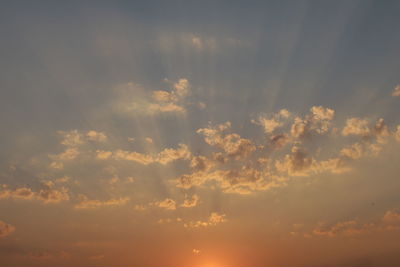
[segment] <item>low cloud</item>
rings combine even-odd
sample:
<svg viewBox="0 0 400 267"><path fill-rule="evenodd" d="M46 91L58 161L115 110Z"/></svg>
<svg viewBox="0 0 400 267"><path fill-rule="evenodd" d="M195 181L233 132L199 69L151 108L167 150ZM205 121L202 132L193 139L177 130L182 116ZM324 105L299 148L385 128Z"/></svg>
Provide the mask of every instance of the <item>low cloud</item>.
<svg viewBox="0 0 400 267"><path fill-rule="evenodd" d="M257 120L252 120L253 123L262 126L266 134L270 134L274 132L279 127L283 126L285 120L289 118L290 114L290 113L287 109L283 109L278 112L268 116L259 116Z"/></svg>
<svg viewBox="0 0 400 267"><path fill-rule="evenodd" d="M15 226L14 226L10 224L8 224L0 220L0 238L6 237L7 236L11 234L16 230Z"/></svg>
<svg viewBox="0 0 400 267"><path fill-rule="evenodd" d="M369 136L371 132L369 128L369 122L365 119L355 118L351 118L346 120L346 126L343 128L342 133L345 136L354 135L363 137L367 137Z"/></svg>
<svg viewBox="0 0 400 267"><path fill-rule="evenodd" d="M184 201L181 205L181 207L188 208L189 208L197 206L197 205L199 201L199 196L196 194L192 195L191 197L185 196L185 200Z"/></svg>
<svg viewBox="0 0 400 267"><path fill-rule="evenodd" d="M165 113L186 114L186 105L187 107L186 99L190 92L191 85L187 79L183 78L175 82L165 81L171 86L170 90L154 90L150 95L146 94L140 96L139 91L144 91L141 87L132 83L128 83L120 86L119 90L122 94L119 99L118 98L114 104L116 110L123 113L134 113L146 115L155 115Z"/></svg>
<svg viewBox="0 0 400 267"><path fill-rule="evenodd" d="M208 218L207 220L203 221L199 220L197 221L193 221L186 223L184 223L184 227L187 228L199 228L206 227L215 226L222 223L226 222L226 215L215 212L213 212Z"/></svg>
<svg viewBox="0 0 400 267"><path fill-rule="evenodd" d="M211 146L217 147L221 149L225 152L227 156L232 157L236 159L241 159L247 157L256 150L255 146L249 139L241 138L241 136L235 133L227 134L224 132L231 127L231 122L226 122L226 123L215 126L215 127L211 126L197 130L197 133L202 134L204 137L205 142Z"/></svg>
<svg viewBox="0 0 400 267"><path fill-rule="evenodd" d="M46 204L53 203L57 203L70 200L67 188L63 187L57 189L53 188L53 184L43 184L41 189L35 192L30 188L26 187L22 187L14 189L8 189L7 187L0 192L0 199L26 200L38 200Z"/></svg>
<svg viewBox="0 0 400 267"><path fill-rule="evenodd" d="M400 85L397 85L394 89L392 93L393 98L394 97L396 97L400 96Z"/></svg>
<svg viewBox="0 0 400 267"><path fill-rule="evenodd" d="M103 201L99 200L88 199L86 196L81 196L81 200L79 203L75 204L74 208L79 210L96 209L102 208L105 207L115 207L122 206L128 203L130 199L129 197L125 197L115 198Z"/></svg>
<svg viewBox="0 0 400 267"><path fill-rule="evenodd" d="M97 150L96 155L97 159L103 160L111 158L118 160L122 160L133 161L141 164L146 165L154 163L158 163L164 165L176 160L183 159L189 159L191 155L189 148L184 144L179 144L177 149L169 148L163 150L155 155L146 154L133 151L120 150L110 151Z"/></svg>
<svg viewBox="0 0 400 267"><path fill-rule="evenodd" d="M334 223L335 224L329 224L321 222L312 230L310 234L306 233L305 235L306 237L315 236L327 237L331 238L340 236L349 237L354 237L368 234L376 232L389 231L396 231L400 230L400 212L397 210L388 210L382 217L375 221L371 222L366 222L364 223L357 219Z"/></svg>
<svg viewBox="0 0 400 267"><path fill-rule="evenodd" d="M161 201L159 201L151 203L151 205L168 210L176 210L176 203L173 199L167 198L165 200Z"/></svg>

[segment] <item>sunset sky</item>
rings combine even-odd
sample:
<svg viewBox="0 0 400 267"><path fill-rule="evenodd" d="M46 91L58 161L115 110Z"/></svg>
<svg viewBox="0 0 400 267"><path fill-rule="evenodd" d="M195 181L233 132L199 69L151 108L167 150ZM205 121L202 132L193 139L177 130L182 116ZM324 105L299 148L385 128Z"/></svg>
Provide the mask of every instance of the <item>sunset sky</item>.
<svg viewBox="0 0 400 267"><path fill-rule="evenodd" d="M144 1L2 1L0 11L0 120L1 124L0 177L0 267L331 267L400 267L400 1L383 0L293 1L148 0Z"/></svg>

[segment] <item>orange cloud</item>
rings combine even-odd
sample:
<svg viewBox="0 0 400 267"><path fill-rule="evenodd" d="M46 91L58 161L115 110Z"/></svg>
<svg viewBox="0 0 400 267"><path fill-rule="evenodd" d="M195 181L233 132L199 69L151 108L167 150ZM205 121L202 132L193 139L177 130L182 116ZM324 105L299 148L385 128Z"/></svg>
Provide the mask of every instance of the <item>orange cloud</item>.
<svg viewBox="0 0 400 267"><path fill-rule="evenodd" d="M8 224L2 221L0 221L0 238L7 236L11 234L16 230L15 226Z"/></svg>

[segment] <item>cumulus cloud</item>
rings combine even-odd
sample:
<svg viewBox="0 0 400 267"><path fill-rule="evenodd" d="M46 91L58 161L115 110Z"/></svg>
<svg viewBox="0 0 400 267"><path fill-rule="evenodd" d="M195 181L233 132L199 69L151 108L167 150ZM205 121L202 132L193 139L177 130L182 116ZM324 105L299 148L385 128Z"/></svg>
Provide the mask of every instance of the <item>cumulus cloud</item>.
<svg viewBox="0 0 400 267"><path fill-rule="evenodd" d="M50 155L50 158L54 159L52 160L62 161L66 161L75 159L79 154L80 153L75 147L73 148L68 148L63 152L58 154L52 155Z"/></svg>
<svg viewBox="0 0 400 267"><path fill-rule="evenodd" d="M125 113L136 112L149 115L154 115L162 113L167 113L186 114L186 99L189 94L191 85L187 79L183 78L175 82L171 82L171 90L156 90L152 92L150 96L140 96L136 93L132 95L132 92L137 91L137 86L132 83L128 83L123 86L125 88L123 96L117 100L116 109Z"/></svg>
<svg viewBox="0 0 400 267"><path fill-rule="evenodd" d="M182 205L180 206L183 207L187 208L194 207L198 204L199 200L199 196L196 194L195 194L190 197L186 196L184 201Z"/></svg>
<svg viewBox="0 0 400 267"><path fill-rule="evenodd" d="M212 212L208 219L204 221L199 220L197 221L193 221L186 223L184 223L184 227L187 228L199 228L204 227L215 226L221 223L227 222L226 221L226 216L225 214L221 214L216 212Z"/></svg>
<svg viewBox="0 0 400 267"><path fill-rule="evenodd" d="M338 157L334 157L326 160L318 160L311 156L303 149L299 147L293 146L290 154L285 155L283 159L275 161L275 167L278 173L285 174L289 176L309 176L313 174L322 173L324 172L341 173L349 171L350 169L342 158Z"/></svg>
<svg viewBox="0 0 400 267"><path fill-rule="evenodd" d="M159 201L151 203L151 205L168 210L176 210L176 203L173 199L167 198L165 200L161 201Z"/></svg>
<svg viewBox="0 0 400 267"><path fill-rule="evenodd" d="M335 237L340 235L345 236L352 236L361 235L369 232L373 230L374 230L375 225L373 224L362 224L358 222L355 220L349 220L351 221L339 222L331 226L320 223L318 227L313 230L313 234L318 236Z"/></svg>
<svg viewBox="0 0 400 267"><path fill-rule="evenodd" d="M97 149L96 154L97 159L105 160L106 159L110 158L112 156L113 152L109 151L98 150Z"/></svg>
<svg viewBox="0 0 400 267"><path fill-rule="evenodd" d="M196 171L208 171L214 167L215 166L215 162L211 160L210 160L204 156L196 156L192 158L190 165L191 168Z"/></svg>
<svg viewBox="0 0 400 267"><path fill-rule="evenodd" d="M81 153L78 148L80 146L84 144L88 141L95 142L107 142L107 137L104 133L91 130L85 133L77 130L71 130L69 131L60 131L56 132L63 138L60 143L67 147L63 152L56 154L52 154L48 155L52 161L50 164L50 168L57 169L63 169L64 165L67 161L71 161L77 158Z"/></svg>
<svg viewBox="0 0 400 267"><path fill-rule="evenodd" d="M41 201L46 204L51 203L57 203L70 200L69 199L68 189L64 187L57 189L52 188L52 184L42 184L43 188L36 192L32 191L32 189L27 187L23 187L17 188L13 190L7 188L1 191L0 192L0 199L28 200L37 200Z"/></svg>
<svg viewBox="0 0 400 267"><path fill-rule="evenodd" d="M300 148L296 146L292 148L291 154L286 155L282 161L276 161L275 166L279 172L286 172L290 175L299 176L306 176L315 164L315 159L309 157L305 151Z"/></svg>
<svg viewBox="0 0 400 267"><path fill-rule="evenodd" d="M104 133L91 130L86 133L86 138L91 141L102 142L103 142L107 141L107 137Z"/></svg>
<svg viewBox="0 0 400 267"><path fill-rule="evenodd" d="M242 166L240 169L219 170L208 172L195 172L191 174L185 174L178 178L176 182L177 187L188 189L197 186L201 186L210 181L216 182L223 191L227 193L246 194L256 191L261 191L266 190L283 185L286 180L278 176L263 172L247 166Z"/></svg>
<svg viewBox="0 0 400 267"><path fill-rule="evenodd" d="M11 234L16 230L15 226L11 225L12 224L8 224L0 220L0 238L7 236Z"/></svg>
<svg viewBox="0 0 400 267"><path fill-rule="evenodd" d="M177 149L168 148L163 150L159 153L155 155L145 154L137 152L133 152L124 150L117 150L113 152L111 151L99 151L101 150L96 151L97 155L95 156L99 159L107 159L111 157L117 160L124 160L133 161L141 164L146 165L153 163L159 163L165 165L173 161L181 159L189 159L191 155L189 148L184 144L179 144Z"/></svg>
<svg viewBox="0 0 400 267"><path fill-rule="evenodd" d="M384 120L383 118L379 118L375 123L375 124L373 127L372 133L373 135L376 139L378 143L386 143L389 136L390 136L390 132L387 125L386 125Z"/></svg>
<svg viewBox="0 0 400 267"><path fill-rule="evenodd" d="M351 118L346 120L346 126L343 128L342 133L345 136L354 135L363 137L367 137L370 135L369 122L365 119L355 118Z"/></svg>
<svg viewBox="0 0 400 267"><path fill-rule="evenodd" d="M346 147L342 149L340 153L344 156L353 159L357 159L361 158L364 154L364 150L363 146L359 143L357 143L350 146L351 147Z"/></svg>
<svg viewBox="0 0 400 267"><path fill-rule="evenodd" d="M70 253L63 251L37 251L33 252L30 252L25 255L25 258L30 259L28 260L40 261L55 260L68 259L71 257Z"/></svg>
<svg viewBox="0 0 400 267"><path fill-rule="evenodd" d="M390 224L399 224L400 226L400 212L397 210L389 210L384 214L383 219L384 222Z"/></svg>
<svg viewBox="0 0 400 267"><path fill-rule="evenodd" d="M203 134L205 142L211 146L217 147L223 150L227 155L236 159L244 158L248 156L257 149L255 146L249 139L241 138L241 136L235 133L231 134L225 134L225 131L231 127L231 122L226 122L226 123L218 125L214 127L211 126L207 128L198 129L196 133Z"/></svg>
<svg viewBox="0 0 400 267"><path fill-rule="evenodd" d="M340 236L349 237L353 237L381 231L385 231L400 230L400 212L397 210L388 210L382 217L377 220L373 222L368 222L364 223L357 219L340 222L329 224L321 222L313 229L311 235L327 237L331 237L329 238ZM307 233L306 236L310 236Z"/></svg>
<svg viewBox="0 0 400 267"><path fill-rule="evenodd" d="M265 133L270 134L274 132L277 128L281 127L284 123L283 121L288 118L289 118L290 114L290 112L286 109L282 109L282 110L269 116L259 116L257 120L252 120L252 122L263 127Z"/></svg>
<svg viewBox="0 0 400 267"><path fill-rule="evenodd" d="M81 200L79 203L75 204L74 208L79 210L92 209L98 209L104 207L115 207L122 206L128 203L130 199L129 197L125 197L115 198L103 201L99 200L88 199L87 197L82 195L81 197L80 195Z"/></svg>
<svg viewBox="0 0 400 267"><path fill-rule="evenodd" d="M107 141L107 137L104 132L99 132L94 130L90 130L86 132L82 132L75 129L76 130L64 131L58 131L57 133L62 137L61 144L68 147L76 147L83 144L88 141L103 142Z"/></svg>
<svg viewBox="0 0 400 267"><path fill-rule="evenodd" d="M273 147L277 148L281 148L283 147L290 142L290 138L289 138L288 134L284 133L282 133L270 137L270 143L271 143Z"/></svg>
<svg viewBox="0 0 400 267"><path fill-rule="evenodd" d="M399 141L400 143L400 125L398 125L395 133L395 137L398 143Z"/></svg>
<svg viewBox="0 0 400 267"><path fill-rule="evenodd" d="M197 249L194 249L192 250L193 254L198 255L199 255L201 251Z"/></svg>
<svg viewBox="0 0 400 267"><path fill-rule="evenodd" d="M326 108L321 106L314 106L310 108L310 113L303 118L299 117L295 117L294 121L291 127L291 135L296 138L302 138L309 135L314 132L318 134L324 134L328 132L330 128L332 119L333 120L335 112L333 109Z"/></svg>
<svg viewBox="0 0 400 267"><path fill-rule="evenodd" d="M397 85L394 89L392 93L392 96L396 97L400 96L400 85Z"/></svg>

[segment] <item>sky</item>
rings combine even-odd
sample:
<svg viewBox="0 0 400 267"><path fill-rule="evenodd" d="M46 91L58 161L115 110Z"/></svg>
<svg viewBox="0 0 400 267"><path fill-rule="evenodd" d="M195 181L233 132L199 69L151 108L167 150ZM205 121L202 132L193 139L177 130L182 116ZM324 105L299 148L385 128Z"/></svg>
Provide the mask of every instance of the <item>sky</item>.
<svg viewBox="0 0 400 267"><path fill-rule="evenodd" d="M400 149L400 2L394 0L282 1L174 1L149 0L138 1L2 1L0 13L0 124L0 265L19 267L109 267L400 267Z"/></svg>

